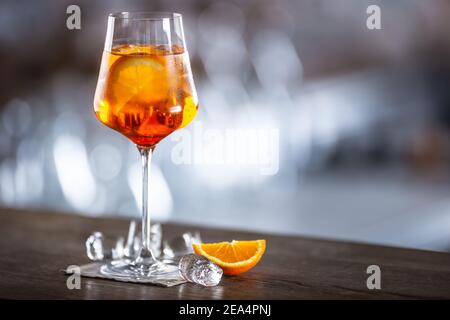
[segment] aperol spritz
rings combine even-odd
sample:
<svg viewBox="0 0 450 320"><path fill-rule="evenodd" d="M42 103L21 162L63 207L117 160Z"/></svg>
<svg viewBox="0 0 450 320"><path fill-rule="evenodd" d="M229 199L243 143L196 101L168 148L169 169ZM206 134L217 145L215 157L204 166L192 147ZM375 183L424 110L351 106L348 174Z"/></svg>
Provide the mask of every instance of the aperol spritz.
<svg viewBox="0 0 450 320"><path fill-rule="evenodd" d="M156 145L166 136L190 123L196 115L198 106L197 96L192 76L188 53L185 44L181 15L175 13L124 12L109 15L106 39L94 101L94 110L97 117L103 124L123 134L136 144L141 155L143 171L142 206L142 241L140 253L136 259L121 259L112 261L102 266L101 271L104 275L129 281L138 281L149 282L170 279L170 274L178 273L177 267L157 260L151 251L150 236L150 219L148 202L149 178L151 157Z"/></svg>

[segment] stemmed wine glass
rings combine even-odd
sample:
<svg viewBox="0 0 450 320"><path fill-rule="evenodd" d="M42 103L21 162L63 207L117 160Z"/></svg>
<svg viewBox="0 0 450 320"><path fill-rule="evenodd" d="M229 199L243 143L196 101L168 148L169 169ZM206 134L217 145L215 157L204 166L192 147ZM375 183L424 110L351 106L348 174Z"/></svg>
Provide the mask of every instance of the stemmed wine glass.
<svg viewBox="0 0 450 320"><path fill-rule="evenodd" d="M181 15L176 13L156 12L122 12L109 15L105 44L94 101L95 113L100 122L124 135L136 144L141 156L143 173L142 186L142 244L140 252L136 260L126 259L115 260L102 266L100 271L106 275L131 279L141 279L150 280L156 278L160 279L177 270L175 266L158 261L152 253L150 239L150 218L148 202L149 175L152 155L158 142L173 132L185 126L192 121L198 111L198 100L192 76L188 52L186 48Z"/></svg>

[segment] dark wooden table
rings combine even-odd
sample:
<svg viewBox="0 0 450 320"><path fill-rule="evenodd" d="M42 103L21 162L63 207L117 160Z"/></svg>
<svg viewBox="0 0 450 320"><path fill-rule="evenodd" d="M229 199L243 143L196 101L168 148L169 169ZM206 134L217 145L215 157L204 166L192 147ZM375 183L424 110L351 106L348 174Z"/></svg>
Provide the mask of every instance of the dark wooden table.
<svg viewBox="0 0 450 320"><path fill-rule="evenodd" d="M117 282L99 279L82 278L80 290L68 290L66 284L66 276L59 271L69 265L87 263L84 242L89 233L97 229L112 238L127 232L128 221L119 219L95 219L66 214L5 209L0 209L0 298L15 299L37 298L42 299L315 299L367 299L386 298L390 299L405 298L450 298L450 254L305 238L267 235L174 225L164 225L164 232L168 236L180 233L184 230L199 230L205 241L266 238L267 249L262 261L252 270L236 277L224 277L219 286L206 288L191 283L168 288ZM381 290L368 290L366 284L368 266L374 264L381 267Z"/></svg>

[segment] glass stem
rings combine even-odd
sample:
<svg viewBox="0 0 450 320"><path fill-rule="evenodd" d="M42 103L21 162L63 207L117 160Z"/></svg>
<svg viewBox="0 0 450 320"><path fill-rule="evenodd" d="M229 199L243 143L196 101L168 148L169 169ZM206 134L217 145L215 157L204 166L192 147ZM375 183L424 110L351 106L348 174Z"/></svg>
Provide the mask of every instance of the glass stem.
<svg viewBox="0 0 450 320"><path fill-rule="evenodd" d="M142 181L142 247L139 256L138 260L146 260L155 262L156 260L152 252L151 247L151 222L148 203L149 177L151 166L151 161L154 147L144 147L138 146L138 149L141 155L142 163L142 170L143 174Z"/></svg>

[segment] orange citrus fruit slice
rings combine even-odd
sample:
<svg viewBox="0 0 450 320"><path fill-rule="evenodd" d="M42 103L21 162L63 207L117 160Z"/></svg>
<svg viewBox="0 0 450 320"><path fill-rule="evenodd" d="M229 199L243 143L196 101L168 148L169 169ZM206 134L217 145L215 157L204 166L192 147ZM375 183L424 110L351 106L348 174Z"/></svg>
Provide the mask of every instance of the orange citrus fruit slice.
<svg viewBox="0 0 450 320"><path fill-rule="evenodd" d="M147 56L136 56L130 55L121 57L114 62L109 71L109 75L105 84L107 99L114 105L119 108L128 103L150 104L154 101L164 100L167 97L169 89L168 75L164 63L155 56L145 55Z"/></svg>
<svg viewBox="0 0 450 320"><path fill-rule="evenodd" d="M205 257L216 264L221 267L226 275L236 275L247 271L254 267L260 260L266 248L266 240L238 241L233 240L232 242L209 243L197 244L193 244L193 248L195 253Z"/></svg>
<svg viewBox="0 0 450 320"><path fill-rule="evenodd" d="M182 122L180 126L180 128L182 128L188 125L195 117L197 113L198 109L198 105L194 100L193 96L189 96L185 98L185 102L183 110L183 115Z"/></svg>

